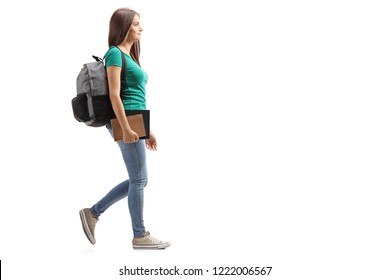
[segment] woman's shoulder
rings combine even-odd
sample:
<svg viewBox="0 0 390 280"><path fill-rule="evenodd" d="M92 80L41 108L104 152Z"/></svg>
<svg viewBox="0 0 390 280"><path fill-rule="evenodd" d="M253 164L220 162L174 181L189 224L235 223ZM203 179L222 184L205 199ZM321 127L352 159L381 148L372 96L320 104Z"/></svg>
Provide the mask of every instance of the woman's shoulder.
<svg viewBox="0 0 390 280"><path fill-rule="evenodd" d="M105 55L107 57L109 55L113 55L118 56L116 55L121 55L121 53L120 49L115 46L111 46L107 51Z"/></svg>
<svg viewBox="0 0 390 280"><path fill-rule="evenodd" d="M106 64L107 68L109 66L121 66L122 64L122 59L121 52L117 47L113 46L111 46L106 53L104 57Z"/></svg>

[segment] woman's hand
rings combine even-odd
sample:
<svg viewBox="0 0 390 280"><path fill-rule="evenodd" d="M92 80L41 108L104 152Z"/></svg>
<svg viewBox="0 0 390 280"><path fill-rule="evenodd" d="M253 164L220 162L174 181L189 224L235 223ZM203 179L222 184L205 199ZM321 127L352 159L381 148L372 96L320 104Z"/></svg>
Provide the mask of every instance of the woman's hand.
<svg viewBox="0 0 390 280"><path fill-rule="evenodd" d="M123 130L123 142L126 143L134 143L139 140L139 135L138 137L137 133L130 129L131 130Z"/></svg>
<svg viewBox="0 0 390 280"><path fill-rule="evenodd" d="M146 147L150 150L152 150L156 151L157 149L157 143L156 138L152 132L150 132L150 138L145 141L146 145Z"/></svg>

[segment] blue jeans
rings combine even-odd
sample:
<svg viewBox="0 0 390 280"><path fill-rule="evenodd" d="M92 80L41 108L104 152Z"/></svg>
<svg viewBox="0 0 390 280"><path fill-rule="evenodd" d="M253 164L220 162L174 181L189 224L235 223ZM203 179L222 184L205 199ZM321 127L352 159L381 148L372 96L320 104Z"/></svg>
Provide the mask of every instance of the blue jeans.
<svg viewBox="0 0 390 280"><path fill-rule="evenodd" d="M134 237L142 237L145 231L143 217L144 195L144 188L147 184L147 170L146 161L145 140L140 140L136 142L129 144L122 141L117 142L121 151L127 170L129 178L116 186L91 208L92 214L96 217L98 217L113 204L127 196L129 210L131 218ZM112 130L110 124L107 127L112 136Z"/></svg>

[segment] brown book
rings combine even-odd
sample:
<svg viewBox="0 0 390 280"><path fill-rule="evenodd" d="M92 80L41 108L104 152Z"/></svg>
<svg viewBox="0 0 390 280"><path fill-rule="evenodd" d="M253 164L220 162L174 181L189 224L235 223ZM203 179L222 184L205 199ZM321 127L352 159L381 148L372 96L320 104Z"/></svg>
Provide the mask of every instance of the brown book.
<svg viewBox="0 0 390 280"><path fill-rule="evenodd" d="M132 115L126 117L131 129L137 133L140 139L147 136L143 116L142 114L135 114L137 115ZM114 136L114 140L117 141L123 140L123 132L118 120L116 119L111 119L111 124Z"/></svg>

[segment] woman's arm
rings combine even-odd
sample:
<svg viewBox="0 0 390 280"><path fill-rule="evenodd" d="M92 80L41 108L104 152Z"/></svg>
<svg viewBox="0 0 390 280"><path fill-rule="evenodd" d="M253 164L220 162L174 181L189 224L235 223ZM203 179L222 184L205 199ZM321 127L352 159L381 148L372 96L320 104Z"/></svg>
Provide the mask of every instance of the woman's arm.
<svg viewBox="0 0 390 280"><path fill-rule="evenodd" d="M146 145L146 146L148 149L156 151L157 149L157 141L155 136L151 131L150 134L150 138L145 141Z"/></svg>
<svg viewBox="0 0 390 280"><path fill-rule="evenodd" d="M120 78L121 80L121 68L117 66L111 66L107 68L107 74L109 90L109 94L113 109L117 119L122 128L123 132L123 141L126 143L131 143L137 141L139 138L137 134L133 131L127 121L125 111L120 97L121 83Z"/></svg>

